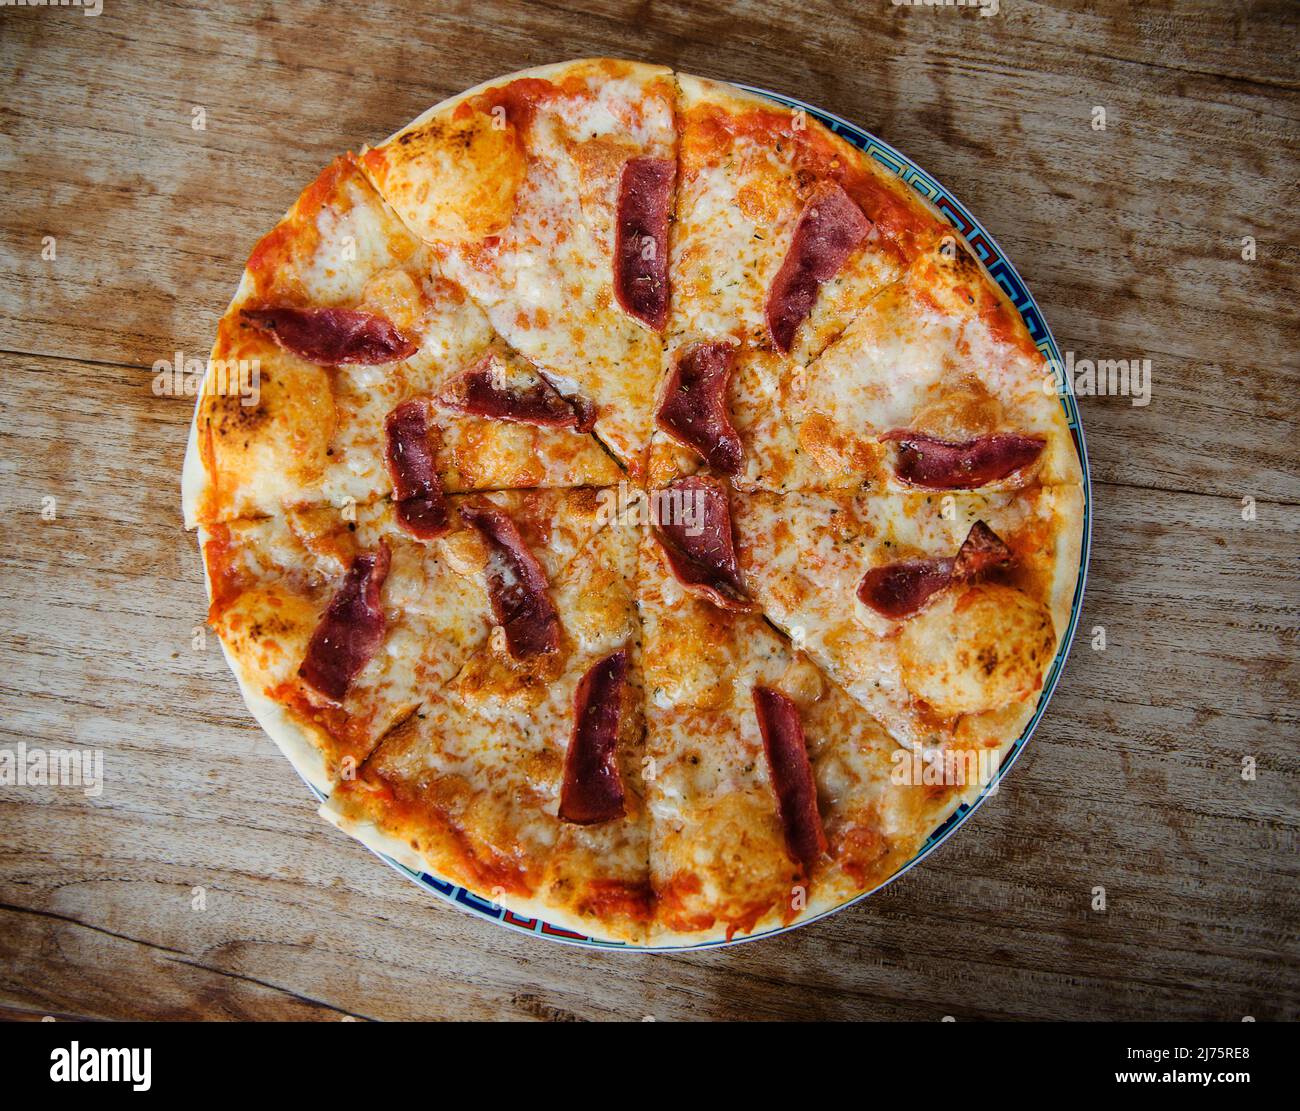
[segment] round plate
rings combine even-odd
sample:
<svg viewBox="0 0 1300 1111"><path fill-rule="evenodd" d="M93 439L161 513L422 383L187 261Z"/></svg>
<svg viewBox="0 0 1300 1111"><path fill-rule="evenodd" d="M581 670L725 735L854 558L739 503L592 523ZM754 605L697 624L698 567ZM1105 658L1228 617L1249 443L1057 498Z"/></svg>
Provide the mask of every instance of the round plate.
<svg viewBox="0 0 1300 1111"><path fill-rule="evenodd" d="M972 804L964 804L933 831L919 852L882 885L805 921L727 940L707 941L692 945L642 946L590 938L535 919L523 918L456 885L425 872L415 872L380 852L375 855L439 899L511 929L572 945L606 949L675 951L733 945L770 937L811 924L869 897L905 873L952 835L996 788L1034 732L1057 685L1077 627L1086 579L1091 537L1091 485L1084 435L1073 394L1067 391L1060 398L1080 460L1083 477L1084 511L1079 570L1068 628L1044 681L1042 694L1034 716L1006 756L996 774ZM1044 359L1062 361L1058 346L1031 293L989 232L933 177L900 152L867 131L835 115L794 98L751 86L736 86L794 109L802 109L888 169L921 194L957 229L1015 305Z"/></svg>

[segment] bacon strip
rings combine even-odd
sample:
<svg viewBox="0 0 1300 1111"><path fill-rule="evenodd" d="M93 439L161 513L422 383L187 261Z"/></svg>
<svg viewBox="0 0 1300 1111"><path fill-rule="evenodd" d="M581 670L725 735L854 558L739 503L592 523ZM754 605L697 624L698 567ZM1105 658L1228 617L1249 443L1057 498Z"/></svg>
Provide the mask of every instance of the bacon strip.
<svg viewBox="0 0 1300 1111"><path fill-rule="evenodd" d="M789 850L809 873L827 850L827 842L817 805L817 798L803 730L795 704L788 696L771 688L758 686L753 689L754 703Z"/></svg>
<svg viewBox="0 0 1300 1111"><path fill-rule="evenodd" d="M628 651L622 648L594 664L581 679L575 694L575 723L565 761L564 777L558 814L562 821L585 825L613 820L625 816L624 789L616 759L616 748L622 716L623 698L628 665Z"/></svg>
<svg viewBox="0 0 1300 1111"><path fill-rule="evenodd" d="M393 482L396 518L407 533L420 540L431 540L446 533L450 526L447 506L437 471L432 438L434 431L429 422L427 401L412 399L396 407L386 418L386 461Z"/></svg>
<svg viewBox="0 0 1300 1111"><path fill-rule="evenodd" d="M668 270L669 249L668 242L669 213L676 174L676 160L640 157L630 159L624 164L619 187L614 256L614 287L616 298L625 311L660 333L666 325L669 293Z"/></svg>
<svg viewBox="0 0 1300 1111"><path fill-rule="evenodd" d="M461 517L484 537L491 551L486 573L490 599L495 619L503 627L509 654L518 660L556 651L559 643L559 618L548 593L545 571L525 543L516 525L507 514L495 508L467 506L461 508Z"/></svg>
<svg viewBox="0 0 1300 1111"><path fill-rule="evenodd" d="M399 330L385 316L360 310L286 307L241 310L241 318L270 335L280 347L300 357L323 366L384 364L409 358L418 348L418 344Z"/></svg>
<svg viewBox="0 0 1300 1111"><path fill-rule="evenodd" d="M437 397L439 404L457 411L489 418L544 427L569 427L581 432L589 432L596 420L596 407L590 400L576 395L565 397L540 373L527 377L511 369L495 353L489 353L472 367L448 383Z"/></svg>
<svg viewBox="0 0 1300 1111"><path fill-rule="evenodd" d="M386 543L381 540L377 552L360 554L354 558L342 584L334 595L310 641L298 674L310 687L335 702L343 701L354 678L361 672L382 643L386 627L386 618L380 603L380 592L390 569L391 553Z"/></svg>
<svg viewBox="0 0 1300 1111"><path fill-rule="evenodd" d="M653 505L657 539L677 580L721 608L734 611L749 611L754 606L746 596L735 552L729 506L724 488L717 481L697 476L676 479L656 494Z"/></svg>
<svg viewBox="0 0 1300 1111"><path fill-rule="evenodd" d="M955 557L897 562L872 569L863 576L857 590L858 599L886 618L901 619L918 611L936 594L956 583L970 581L985 571L1011 561L1012 553L1003 541L982 521L975 521Z"/></svg>
<svg viewBox="0 0 1300 1111"><path fill-rule="evenodd" d="M899 446L896 473L901 480L911 485L939 489L973 488L1001 479L1038 459L1046 443L1042 438L1006 433L988 435L964 442L952 442L905 430L893 430L881 437L882 441L897 441Z"/></svg>
<svg viewBox="0 0 1300 1111"><path fill-rule="evenodd" d="M692 345L680 354L671 373L657 417L658 426L679 442L695 450L707 463L723 473L734 474L740 470L743 460L743 446L727 411L726 395L735 360L736 349L731 343L705 342Z"/></svg>
<svg viewBox="0 0 1300 1111"><path fill-rule="evenodd" d="M823 186L809 199L797 221L789 250L770 287L766 305L766 316L769 332L776 347L785 354L791 350L797 328L810 313L821 285L835 276L871 230L871 222L840 185L832 183Z"/></svg>

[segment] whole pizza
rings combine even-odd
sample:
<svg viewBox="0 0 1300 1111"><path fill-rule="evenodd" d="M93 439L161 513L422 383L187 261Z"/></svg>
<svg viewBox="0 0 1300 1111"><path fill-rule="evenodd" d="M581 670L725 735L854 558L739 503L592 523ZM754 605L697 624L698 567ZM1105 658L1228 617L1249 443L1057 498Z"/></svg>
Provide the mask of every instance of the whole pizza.
<svg viewBox="0 0 1300 1111"><path fill-rule="evenodd" d="M215 628L253 714L324 801L322 815L371 847L507 908L592 937L659 946L731 938L811 918L887 881L983 782L952 771L999 763L1031 719L1072 610L1084 517L1080 464L1065 416L1021 317L951 225L898 178L800 110L658 66L603 59L555 64L493 81L436 106L380 145L335 159L255 248L218 332L184 467L185 520L199 531Z"/></svg>

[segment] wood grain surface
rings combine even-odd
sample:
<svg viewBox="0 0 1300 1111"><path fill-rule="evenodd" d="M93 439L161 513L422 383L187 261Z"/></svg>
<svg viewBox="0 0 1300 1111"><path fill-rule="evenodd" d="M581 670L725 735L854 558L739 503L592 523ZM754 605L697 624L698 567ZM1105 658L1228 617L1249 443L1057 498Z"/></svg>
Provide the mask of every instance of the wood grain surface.
<svg viewBox="0 0 1300 1111"><path fill-rule="evenodd" d="M1297 661L1300 471L1297 261L1300 9L1292 2L1154 3L1001 0L996 16L950 7L770 2L138 3L104 0L102 16L67 8L0 7L0 247L4 276L0 296L0 748L102 749L106 784L97 798L74 787L0 787L0 1017L597 1019L858 1018L1296 1019L1300 1013L1296 844L1300 675ZM985 222L1033 289L1062 347L1080 358L1150 358L1152 401L1082 398L1097 503L1092 569L1079 640L1044 724L1000 792L927 861L874 898L814 926L736 949L670 956L582 951L523 936L438 904L317 818L305 788L247 714L205 618L199 558L180 521L178 479L192 399L153 396L150 366L176 352L203 359L250 247L335 152L383 137L435 101L486 78L545 61L596 54L636 57L797 95L862 124L917 159Z"/></svg>

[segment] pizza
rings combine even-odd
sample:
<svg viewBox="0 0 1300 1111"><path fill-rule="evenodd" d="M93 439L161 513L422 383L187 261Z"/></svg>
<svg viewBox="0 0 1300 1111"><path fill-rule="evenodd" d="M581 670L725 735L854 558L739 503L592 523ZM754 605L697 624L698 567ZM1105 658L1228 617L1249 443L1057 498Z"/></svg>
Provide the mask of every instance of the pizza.
<svg viewBox="0 0 1300 1111"><path fill-rule="evenodd" d="M382 143L337 157L254 248L217 333L182 472L185 521L200 537L212 625L253 715L322 798L321 815L370 847L514 912L590 937L659 948L754 935L815 917L889 881L959 807L977 798L1032 718L1069 627L1080 563L1085 504L1079 453L1021 316L957 232L901 179L812 118L734 87L643 64L599 58L548 66L495 80L437 105Z"/></svg>

